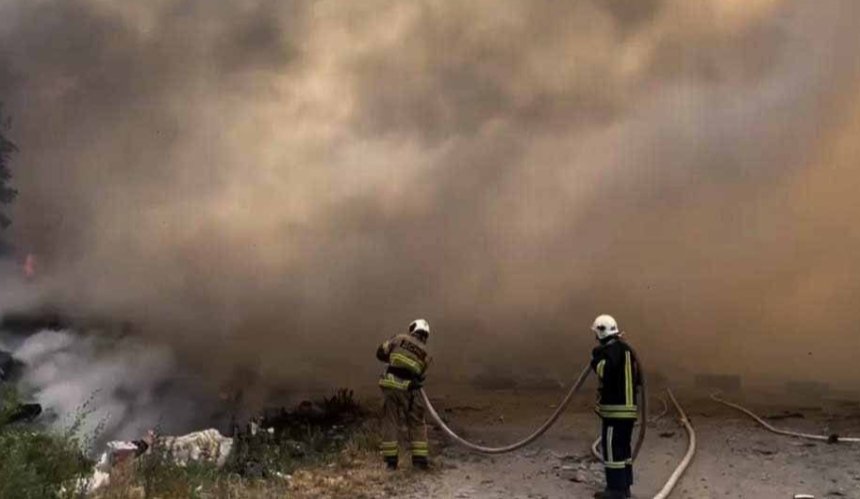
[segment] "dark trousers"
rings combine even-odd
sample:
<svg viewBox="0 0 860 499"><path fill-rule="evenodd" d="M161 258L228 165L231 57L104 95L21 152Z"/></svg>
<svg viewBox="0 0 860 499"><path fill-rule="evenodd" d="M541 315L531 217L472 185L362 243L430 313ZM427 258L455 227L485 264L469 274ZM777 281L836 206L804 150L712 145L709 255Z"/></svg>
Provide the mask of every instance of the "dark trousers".
<svg viewBox="0 0 860 499"><path fill-rule="evenodd" d="M602 418L602 451L604 462L606 478L606 489L614 491L628 491L633 482L632 458L631 441L635 419L618 419Z"/></svg>

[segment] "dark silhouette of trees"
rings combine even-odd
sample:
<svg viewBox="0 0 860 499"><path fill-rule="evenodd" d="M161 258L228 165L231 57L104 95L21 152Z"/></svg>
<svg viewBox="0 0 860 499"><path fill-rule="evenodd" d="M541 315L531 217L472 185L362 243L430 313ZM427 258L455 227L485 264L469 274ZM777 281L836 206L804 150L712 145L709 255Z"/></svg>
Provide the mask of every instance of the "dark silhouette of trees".
<svg viewBox="0 0 860 499"><path fill-rule="evenodd" d="M18 150L13 142L7 138L6 134L10 128L11 122L9 118L4 116L2 106L0 106L0 205L5 205L11 203L17 195L17 191L10 186L10 182L12 176L9 165L13 154ZM12 221L0 210L0 229L6 228Z"/></svg>

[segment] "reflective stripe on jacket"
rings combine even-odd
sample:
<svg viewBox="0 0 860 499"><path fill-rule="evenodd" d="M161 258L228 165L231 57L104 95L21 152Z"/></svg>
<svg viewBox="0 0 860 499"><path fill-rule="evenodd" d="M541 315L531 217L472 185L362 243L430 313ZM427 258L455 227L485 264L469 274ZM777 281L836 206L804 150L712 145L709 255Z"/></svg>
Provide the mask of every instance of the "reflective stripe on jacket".
<svg viewBox="0 0 860 499"><path fill-rule="evenodd" d="M597 411L601 417L619 419L635 419L638 415L637 399L640 383L639 365L629 346L619 338L612 338L607 342L598 346L593 350L591 364L600 381Z"/></svg>
<svg viewBox="0 0 860 499"><path fill-rule="evenodd" d="M376 355L379 360L387 363L388 367L379 382L380 387L404 390L416 387L416 381L422 380L431 360L424 343L411 335L399 334L385 341L378 347Z"/></svg>

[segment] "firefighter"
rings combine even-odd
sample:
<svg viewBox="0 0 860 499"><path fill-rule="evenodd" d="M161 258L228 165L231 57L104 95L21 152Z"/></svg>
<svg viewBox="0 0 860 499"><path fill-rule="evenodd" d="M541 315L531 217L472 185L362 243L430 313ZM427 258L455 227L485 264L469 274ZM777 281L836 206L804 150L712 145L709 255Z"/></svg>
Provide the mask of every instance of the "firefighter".
<svg viewBox="0 0 860 499"><path fill-rule="evenodd" d="M382 343L377 349L376 356L381 362L385 362L387 366L379 381L384 396L383 417L383 440L381 444L381 453L389 469L396 470L398 463L398 435L401 427L406 426L410 443L413 468L428 469L428 442L423 403L417 392L424 380L424 376L431 359L426 350L426 345L430 332L429 322L421 318L411 323L407 334L398 334Z"/></svg>
<svg viewBox="0 0 860 499"><path fill-rule="evenodd" d="M638 362L632 350L622 339L622 334L615 319L608 315L601 315L595 319L591 328L600 344L592 350L591 367L599 378L598 401L597 411L602 421L602 453L605 467L606 487L604 491L595 493L594 498L613 499L630 497L630 488L633 482L632 457L631 444L633 428L638 416L637 403L641 381Z"/></svg>

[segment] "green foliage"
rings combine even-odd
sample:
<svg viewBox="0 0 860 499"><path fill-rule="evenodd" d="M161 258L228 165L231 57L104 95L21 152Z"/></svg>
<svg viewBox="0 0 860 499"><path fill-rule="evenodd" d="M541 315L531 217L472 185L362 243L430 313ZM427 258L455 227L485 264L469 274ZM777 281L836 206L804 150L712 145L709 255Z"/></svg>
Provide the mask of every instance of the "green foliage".
<svg viewBox="0 0 860 499"><path fill-rule="evenodd" d="M20 398L18 392L9 385L5 385L0 382L0 431L10 421L12 416L21 404Z"/></svg>
<svg viewBox="0 0 860 499"><path fill-rule="evenodd" d="M79 479L85 479L89 474L92 463L87 460L80 449L79 441L71 429L61 433L55 433L40 428L32 424L17 423L8 424L10 417L20 405L20 400L16 391L8 386L0 387L0 461L0 499L37 499L59 497L74 497L79 494L75 489Z"/></svg>
<svg viewBox="0 0 860 499"><path fill-rule="evenodd" d="M8 204L12 202L17 194L16 190L10 187L11 173L9 166L12 155L18 150L13 142L6 137L5 133L10 127L10 120L4 117L2 110L2 106L0 106L0 204ZM10 220L0 211L0 228L5 228L10 224Z"/></svg>

